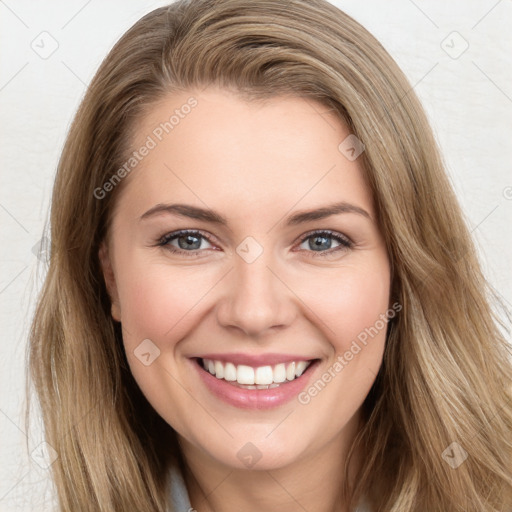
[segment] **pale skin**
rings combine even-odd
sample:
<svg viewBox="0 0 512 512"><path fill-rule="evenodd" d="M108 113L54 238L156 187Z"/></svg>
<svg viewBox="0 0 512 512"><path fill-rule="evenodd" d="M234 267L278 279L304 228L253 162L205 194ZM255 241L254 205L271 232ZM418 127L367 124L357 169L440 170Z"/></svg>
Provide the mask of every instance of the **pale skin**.
<svg viewBox="0 0 512 512"><path fill-rule="evenodd" d="M139 148L156 126L194 95L198 105L150 152L128 178L116 203L110 236L99 252L112 303L112 316L122 324L125 349L133 376L156 411L176 430L189 471L185 476L192 506L200 512L277 511L341 512L348 509L339 494L344 459L358 428L362 404L381 366L385 342L384 328L306 405L295 398L280 406L265 410L242 410L214 396L191 368L191 357L210 352L259 354L274 353L296 354L321 360L308 381L314 383L345 353L361 331L375 323L389 308L390 266L370 192L364 180L359 158L351 162L337 147L351 133L333 112L319 103L295 97L273 97L264 103L244 101L234 92L210 88L168 95L138 124L134 148ZM142 215L157 204L185 204L215 211L227 220L226 225L164 212L141 219ZM173 253L157 243L163 236L181 229L200 230L194 256ZM357 208L290 226L286 220L292 215L342 202ZM161 351L159 357L147 367L133 353L147 338ZM249 264L235 250L249 236L264 250ZM262 457L250 470L236 454L249 442L255 445ZM328 234L319 252L311 248L315 230L329 230L352 243L348 248ZM176 237L167 247L181 248Z"/></svg>

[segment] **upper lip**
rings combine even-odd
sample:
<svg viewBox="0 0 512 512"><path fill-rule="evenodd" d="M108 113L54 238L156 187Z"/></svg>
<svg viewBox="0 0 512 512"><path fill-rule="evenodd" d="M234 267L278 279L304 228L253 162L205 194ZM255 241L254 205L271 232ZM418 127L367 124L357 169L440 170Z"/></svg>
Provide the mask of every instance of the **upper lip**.
<svg viewBox="0 0 512 512"><path fill-rule="evenodd" d="M194 356L199 358L220 361L225 363L230 362L236 365L245 365L255 367L273 365L295 361L310 361L317 358L312 357L290 354L269 353L265 354L255 355L239 353L209 353L196 356Z"/></svg>

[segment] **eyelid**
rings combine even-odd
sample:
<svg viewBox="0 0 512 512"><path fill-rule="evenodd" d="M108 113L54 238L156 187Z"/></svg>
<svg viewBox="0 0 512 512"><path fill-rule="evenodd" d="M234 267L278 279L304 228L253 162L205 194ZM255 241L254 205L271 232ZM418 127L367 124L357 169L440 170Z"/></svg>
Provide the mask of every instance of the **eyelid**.
<svg viewBox="0 0 512 512"><path fill-rule="evenodd" d="M158 238L157 244L168 242L181 236L189 234L198 234L200 235L211 244L218 243L213 241L217 238L209 232L199 229L181 229L175 231L169 232Z"/></svg>
<svg viewBox="0 0 512 512"><path fill-rule="evenodd" d="M318 235L326 234L330 236L335 239L338 238L342 240L347 243L347 245L353 246L354 244L353 240L345 234L335 231L328 229L318 229L311 231L304 234L299 238L299 243L303 243L307 239L313 236Z"/></svg>

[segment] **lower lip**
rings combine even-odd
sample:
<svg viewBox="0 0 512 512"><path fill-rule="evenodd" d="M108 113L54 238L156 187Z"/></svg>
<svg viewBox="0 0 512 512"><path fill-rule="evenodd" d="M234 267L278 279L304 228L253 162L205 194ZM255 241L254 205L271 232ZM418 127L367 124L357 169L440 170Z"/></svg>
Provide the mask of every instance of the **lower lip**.
<svg viewBox="0 0 512 512"><path fill-rule="evenodd" d="M269 389L247 389L238 387L222 379L218 379L200 366L197 359L191 360L204 384L215 396L227 403L238 408L247 409L268 409L280 406L290 401L298 395L306 386L314 369L318 365L319 360L313 361L302 375L292 381L288 381L281 384L277 387Z"/></svg>

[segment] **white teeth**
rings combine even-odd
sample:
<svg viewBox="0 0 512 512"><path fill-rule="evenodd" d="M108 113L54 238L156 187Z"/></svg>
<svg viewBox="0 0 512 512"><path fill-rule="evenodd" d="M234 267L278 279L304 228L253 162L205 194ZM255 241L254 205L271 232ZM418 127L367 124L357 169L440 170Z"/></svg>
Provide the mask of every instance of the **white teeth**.
<svg viewBox="0 0 512 512"><path fill-rule="evenodd" d="M286 379L290 381L295 379L295 368L296 364L297 363L293 362L289 364L286 369Z"/></svg>
<svg viewBox="0 0 512 512"><path fill-rule="evenodd" d="M224 369L224 379L227 381L236 381L237 379L237 372L236 368L234 364L229 362L225 364Z"/></svg>
<svg viewBox="0 0 512 512"><path fill-rule="evenodd" d="M289 363L279 363L273 367L269 365L255 368L245 365L240 365L236 366L230 362L225 363L217 360L203 359L202 364L205 370L214 375L219 379L223 379L230 382L235 382L248 389L269 389L277 387L282 383L293 380L301 376L312 361L293 361Z"/></svg>
<svg viewBox="0 0 512 512"><path fill-rule="evenodd" d="M214 365L215 369L215 374L218 379L222 379L224 376L224 368L222 362L218 361L215 361Z"/></svg>
<svg viewBox="0 0 512 512"><path fill-rule="evenodd" d="M271 366L264 366L256 368L255 375L254 379L256 384L263 385L270 385L273 381L273 371Z"/></svg>
<svg viewBox="0 0 512 512"><path fill-rule="evenodd" d="M253 368L249 366L243 365L238 365L237 370L237 382L240 384L244 384L253 385L255 382L254 377L255 379L255 373Z"/></svg>
<svg viewBox="0 0 512 512"><path fill-rule="evenodd" d="M286 367L284 363L281 363L274 366L273 375L273 381L276 383L281 383L286 381Z"/></svg>
<svg viewBox="0 0 512 512"><path fill-rule="evenodd" d="M300 361L296 363L295 374L296 377L300 377L305 370L307 366L308 365L306 361Z"/></svg>

